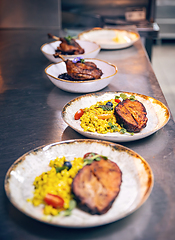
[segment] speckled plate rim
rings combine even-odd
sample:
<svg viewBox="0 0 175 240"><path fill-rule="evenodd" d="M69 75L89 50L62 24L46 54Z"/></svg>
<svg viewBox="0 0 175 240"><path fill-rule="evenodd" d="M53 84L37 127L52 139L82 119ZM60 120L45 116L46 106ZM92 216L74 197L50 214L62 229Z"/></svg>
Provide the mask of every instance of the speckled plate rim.
<svg viewBox="0 0 175 240"><path fill-rule="evenodd" d="M67 103L63 108L62 113L62 117L65 122L73 129L79 133L89 138L92 138L104 140L118 142L126 142L138 140L146 137L156 132L165 126L168 122L170 118L170 113L168 109L163 103L156 99L142 94L130 92L120 91L115 91L117 92L108 91L110 92L95 93L87 94L76 98ZM153 129L147 129L147 126L140 132L133 135L126 133L125 134L113 133L102 134L91 132L84 131L80 126L80 121L79 119L79 124L77 124L77 120L74 120L73 117L68 119L67 112L68 108L75 103L85 98L89 98L93 97L97 98L96 102L97 102L99 97L101 98L104 94L104 96L107 94L115 95L119 95L121 93L127 94L129 95L133 95L137 98L138 97L144 100L148 100L152 107L156 110L154 114L158 121L156 125ZM83 108L87 107L88 106L84 106ZM75 112L78 110L76 108ZM156 109L158 106L158 110ZM148 121L150 120L148 117Z"/></svg>
<svg viewBox="0 0 175 240"><path fill-rule="evenodd" d="M99 52L101 48L99 44L94 42L91 42L97 45L97 48L93 50L82 54L70 55L62 55L63 57L67 57L72 58L79 57L81 56L86 57L86 55L94 52L99 50ZM58 40L56 40L56 41L48 42L44 44L40 47L40 49L43 54L46 54L52 56L54 55L43 50L43 48L47 45L52 45L52 44L57 42L60 43L62 42ZM76 40L87 42L88 42L87 40L75 39Z"/></svg>
<svg viewBox="0 0 175 240"><path fill-rule="evenodd" d="M112 47L107 44L102 44L101 46L97 41L96 43L100 45L101 48L102 49L121 49L126 48L131 46L140 39L140 36L136 31L123 29L111 28L102 28L98 27L100 28L94 28L87 30L84 31L78 34L78 38L81 40L85 40L86 39L82 39L83 35L86 34L90 33L91 32L95 32L107 30L108 31L125 31L129 33L135 33L133 34L137 35L137 39L133 40L129 41L131 42L125 43L120 43L114 42L114 43ZM87 38L86 41L91 41L89 40Z"/></svg>
<svg viewBox="0 0 175 240"><path fill-rule="evenodd" d="M82 81L81 80L75 81L71 81L62 79L55 77L47 72L47 70L51 67L55 65L61 64L64 62L62 61L57 63L53 63L46 67L45 70L46 75L47 75L55 79L56 80L63 82L74 83L87 83L100 81L108 78L112 77L117 74L118 70L117 66L115 66L115 65L111 63L100 59L92 58L86 58L83 60L92 61L93 63L93 60L105 63L108 65L109 65L115 69L115 72L112 74L108 76L99 78L99 79L90 80L86 80ZM74 59L69 59L72 60ZM103 72L103 69L102 70Z"/></svg>
<svg viewBox="0 0 175 240"><path fill-rule="evenodd" d="M152 191L154 183L154 176L151 168L149 164L138 154L132 150L128 148L121 145L105 141L88 139L77 139L65 141L60 142L56 142L48 145L44 145L34 149L26 153L17 159L11 166L8 170L5 177L4 184L5 191L8 198L13 205L20 211L27 216L39 221L45 223L52 225L64 227L69 228L87 228L100 226L115 222L121 219L126 217L134 212L143 205L150 195ZM11 195L10 187L9 187L11 179L11 173L18 168L18 165L22 164L26 161L26 157L32 154L37 156L37 154L43 151L52 151L52 148L62 145L73 145L73 149L78 143L82 148L81 144L89 144L93 147L98 145L104 149L110 148L113 154L115 150L118 154L125 154L133 160L134 166L138 175L138 180L141 184L139 192L140 191L139 195L139 199L133 207L133 203L130 207L127 212L124 212L123 215L117 216L115 215L115 211L113 211L113 206L111 207L112 211L111 218L104 218L105 214L98 216L98 220L95 219L95 223L83 224L70 223L66 224L61 222L57 223L58 222L52 222L53 217L45 219L46 218L37 217L32 214L34 212L27 212L21 207L19 201L18 204ZM101 220L101 216L104 219L99 222L99 218ZM90 215L91 218L97 215ZM125 167L128 165L124 162ZM84 150L84 154L88 151ZM126 160L122 158L122 162ZM115 204L115 200L113 204ZM26 203L29 204L31 203ZM77 210L80 211L82 210Z"/></svg>

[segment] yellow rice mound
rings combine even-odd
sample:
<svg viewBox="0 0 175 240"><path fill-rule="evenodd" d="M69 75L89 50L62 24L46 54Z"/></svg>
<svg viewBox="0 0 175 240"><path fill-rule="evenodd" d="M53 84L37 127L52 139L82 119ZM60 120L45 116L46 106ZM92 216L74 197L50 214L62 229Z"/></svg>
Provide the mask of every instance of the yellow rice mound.
<svg viewBox="0 0 175 240"><path fill-rule="evenodd" d="M116 119L114 113L114 109L115 107L118 103L115 102L115 99L111 99L103 102L98 102L94 105L93 105L89 108L82 109L84 110L84 113L80 119L81 123L80 124L84 131L95 132L103 134L105 134L109 132L120 132L121 128L122 129L120 125L116 122ZM108 111L101 109L103 108L97 107L100 105L106 105L107 102L112 102L113 104L113 109L112 111ZM107 119L100 119L99 120L98 115L102 115L100 114L111 114L111 118ZM113 125L111 126L117 126L114 128L115 127L110 127L109 123Z"/></svg>
<svg viewBox="0 0 175 240"><path fill-rule="evenodd" d="M34 206L37 206L41 204L44 204L44 214L47 215L57 215L61 211L68 209L70 200L74 198L73 197L71 193L71 186L73 179L81 168L83 167L83 158L74 158L73 162L72 160L71 162L72 166L70 170L65 169L60 172L57 173L56 170L57 167L62 167L67 158L64 157L60 158L56 158L55 160L51 160L49 165L51 168L48 172L44 172L39 176L36 177L33 184L35 188L34 193L34 195L31 201ZM52 205L48 205L44 202L44 198L48 193L60 196L64 201L64 205L63 209L57 209L51 206Z"/></svg>

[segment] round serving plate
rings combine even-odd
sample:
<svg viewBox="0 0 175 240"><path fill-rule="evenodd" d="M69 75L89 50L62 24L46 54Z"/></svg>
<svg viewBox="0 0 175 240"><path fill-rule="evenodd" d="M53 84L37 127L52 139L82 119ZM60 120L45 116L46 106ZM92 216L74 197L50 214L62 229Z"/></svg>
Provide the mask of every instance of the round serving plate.
<svg viewBox="0 0 175 240"><path fill-rule="evenodd" d="M139 155L135 152L123 146L106 141L87 139L80 139L78 140L74 140L59 142L44 146L39 147L26 153L14 162L7 172L5 179L5 189L7 196L13 205L24 214L32 218L42 222L57 226L60 226L72 228L85 228L99 226L114 222L129 215L135 211L146 201L150 194L153 187L153 173L148 163ZM65 156L68 161L72 161L74 157L83 157L86 152L94 152L94 148L96 153L106 156L112 161L116 163L122 172L122 182L119 194L113 203L113 205L107 213L100 215L92 215L77 208L72 211L72 215L68 216L59 216L43 215L43 206L34 207L31 202L27 201L27 199L32 199L34 188L33 184L35 177L49 170L49 162L56 158Z"/></svg>

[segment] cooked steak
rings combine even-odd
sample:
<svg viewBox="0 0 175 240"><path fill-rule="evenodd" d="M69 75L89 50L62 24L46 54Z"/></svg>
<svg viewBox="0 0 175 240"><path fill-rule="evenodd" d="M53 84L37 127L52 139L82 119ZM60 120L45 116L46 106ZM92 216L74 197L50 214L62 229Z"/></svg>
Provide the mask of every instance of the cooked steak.
<svg viewBox="0 0 175 240"><path fill-rule="evenodd" d="M94 160L90 165L85 165L78 173L74 179L72 185L72 190L79 204L79 207L88 212L92 214L98 214L100 215L105 213L109 210L119 193L122 180L122 173L117 164L108 159L106 161L103 157L99 157L102 159L99 161Z"/></svg>
<svg viewBox="0 0 175 240"><path fill-rule="evenodd" d="M82 63L83 62L78 62L74 63L74 62L70 60L66 60L66 66L68 75L72 77L73 79L80 80L86 80L99 79L102 75L103 74L101 70L98 68L97 67L95 63L87 61Z"/></svg>
<svg viewBox="0 0 175 240"><path fill-rule="evenodd" d="M114 112L116 119L117 123L122 124L125 129L129 132L131 132L136 133L141 131L146 126L148 119L146 116L147 114L146 110L143 104L137 100L132 101L128 99L126 99L119 103L115 108Z"/></svg>

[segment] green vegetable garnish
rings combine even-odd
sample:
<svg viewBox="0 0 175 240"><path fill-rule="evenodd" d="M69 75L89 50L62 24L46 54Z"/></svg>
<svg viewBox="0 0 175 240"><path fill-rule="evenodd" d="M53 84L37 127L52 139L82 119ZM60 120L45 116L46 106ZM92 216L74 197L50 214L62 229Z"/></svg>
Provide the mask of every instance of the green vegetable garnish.
<svg viewBox="0 0 175 240"><path fill-rule="evenodd" d="M76 206L77 205L75 200L73 199L71 200L70 200L69 204L69 208L66 210L65 210L63 214L65 215L63 216L70 216L72 212L72 211Z"/></svg>
<svg viewBox="0 0 175 240"><path fill-rule="evenodd" d="M128 98L132 101L136 100L135 99L135 96L133 95L132 95Z"/></svg>
<svg viewBox="0 0 175 240"><path fill-rule="evenodd" d="M127 132L125 128L123 128L120 130L120 134L121 133L123 134Z"/></svg>
<svg viewBox="0 0 175 240"><path fill-rule="evenodd" d="M109 111L113 110L113 107L106 105L99 105L98 107L102 108L104 111Z"/></svg>
<svg viewBox="0 0 175 240"><path fill-rule="evenodd" d="M72 37L69 35L70 36L64 37L68 44L70 44L71 40L76 37Z"/></svg>
<svg viewBox="0 0 175 240"><path fill-rule="evenodd" d="M84 165L83 163L84 166L92 163L94 160L98 161L102 160L100 159L102 158L106 160L109 159L105 156L101 155L95 155L90 158L85 158L84 161Z"/></svg>
<svg viewBox="0 0 175 240"><path fill-rule="evenodd" d="M68 168L67 166L63 166L61 167L55 167L56 171L56 173L60 172L65 169L69 169Z"/></svg>
<svg viewBox="0 0 175 240"><path fill-rule="evenodd" d="M116 95L115 98L115 99L119 99L121 97Z"/></svg>
<svg viewBox="0 0 175 240"><path fill-rule="evenodd" d="M80 61L81 63L85 63L85 60L81 58L80 57Z"/></svg>
<svg viewBox="0 0 175 240"><path fill-rule="evenodd" d="M120 96L123 100L126 100L127 99L127 95L123 93L121 93Z"/></svg>
<svg viewBox="0 0 175 240"><path fill-rule="evenodd" d="M118 131L119 129L119 127L115 125L113 125L110 121L108 124L112 130Z"/></svg>
<svg viewBox="0 0 175 240"><path fill-rule="evenodd" d="M135 96L133 95L132 95L129 97L127 97L127 95L123 93L121 93L120 96L117 96L116 94L115 99L119 99L120 97L124 100L128 99L132 101L135 100Z"/></svg>

